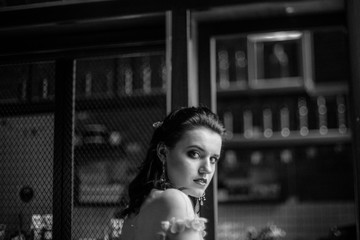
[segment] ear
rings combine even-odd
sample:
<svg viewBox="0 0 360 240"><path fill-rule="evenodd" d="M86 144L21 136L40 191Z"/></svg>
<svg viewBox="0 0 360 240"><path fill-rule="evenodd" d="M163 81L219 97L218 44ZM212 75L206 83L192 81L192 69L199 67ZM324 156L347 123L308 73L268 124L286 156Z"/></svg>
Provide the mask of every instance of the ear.
<svg viewBox="0 0 360 240"><path fill-rule="evenodd" d="M157 155L160 160L164 163L166 159L167 152L168 152L167 148L165 144L161 142L161 144L160 142L157 146Z"/></svg>

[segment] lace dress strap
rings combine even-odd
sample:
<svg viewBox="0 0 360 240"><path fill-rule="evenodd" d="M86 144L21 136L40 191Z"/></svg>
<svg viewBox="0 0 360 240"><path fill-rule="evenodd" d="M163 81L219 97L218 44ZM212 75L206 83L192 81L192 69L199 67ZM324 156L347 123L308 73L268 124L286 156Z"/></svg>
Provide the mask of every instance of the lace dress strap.
<svg viewBox="0 0 360 240"><path fill-rule="evenodd" d="M207 222L207 219L199 217L196 217L192 219L189 218L185 219L179 219L173 218L169 221L162 221L161 223L161 227L162 231L160 233L159 231L160 240L166 240L166 236L170 235L171 234L178 234L185 231L194 231L199 232L201 238L200 239L204 238L206 234L206 230L205 232L206 227L205 223Z"/></svg>

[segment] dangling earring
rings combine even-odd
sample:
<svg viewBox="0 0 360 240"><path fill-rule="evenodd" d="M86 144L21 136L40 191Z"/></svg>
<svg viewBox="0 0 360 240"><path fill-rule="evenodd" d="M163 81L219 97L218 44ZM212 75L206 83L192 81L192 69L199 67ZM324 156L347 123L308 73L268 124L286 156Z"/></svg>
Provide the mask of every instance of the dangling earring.
<svg viewBox="0 0 360 240"><path fill-rule="evenodd" d="M165 165L165 161L163 161L162 164L162 173L160 179L160 185L163 191L164 190L166 189L166 175L165 171L166 171Z"/></svg>
<svg viewBox="0 0 360 240"><path fill-rule="evenodd" d="M202 196L198 198L198 202L199 202L202 207L204 203L205 200L206 202L205 191Z"/></svg>
<svg viewBox="0 0 360 240"><path fill-rule="evenodd" d="M159 143L157 146L157 154L159 159L162 163L162 173L160 177L160 187L163 191L164 190L167 188L166 175L166 147L163 143Z"/></svg>

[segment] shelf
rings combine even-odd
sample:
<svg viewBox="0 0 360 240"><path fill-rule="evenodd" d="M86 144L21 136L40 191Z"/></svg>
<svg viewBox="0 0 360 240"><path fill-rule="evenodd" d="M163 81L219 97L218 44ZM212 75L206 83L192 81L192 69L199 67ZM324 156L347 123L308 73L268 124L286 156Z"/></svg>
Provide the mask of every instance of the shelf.
<svg viewBox="0 0 360 240"><path fill-rule="evenodd" d="M141 108L160 106L162 106L166 100L166 94L161 91L147 94L135 94L126 96L104 97L79 98L76 102L76 110L85 110L92 109L90 110L102 109L100 110L109 109L123 109L132 108L135 106L141 106ZM49 100L36 101L30 102L31 101L5 102L0 102L0 114L3 116L12 116L32 114L53 113L55 110L55 102L53 99Z"/></svg>
<svg viewBox="0 0 360 240"><path fill-rule="evenodd" d="M241 134L233 134L232 138L225 141L224 146L227 148L252 147L262 147L260 146L278 147L299 146L317 144L327 144L346 143L351 141L351 132L343 133L339 133L338 129L329 129L327 134L321 134L316 130L310 130L308 134L305 136L300 135L300 133L295 131L291 132L289 136L285 137L280 134L280 132L275 132L271 137L267 138L261 135L251 138L246 138Z"/></svg>
<svg viewBox="0 0 360 240"><path fill-rule="evenodd" d="M217 97L226 97L243 96L264 95L293 94L302 94L306 93L304 87L297 87L265 88L254 88L238 86L237 84L230 84L228 88L222 88L218 86L217 89Z"/></svg>
<svg viewBox="0 0 360 240"><path fill-rule="evenodd" d="M78 98L76 101L76 110L84 110L89 109L93 110L98 109L104 110L105 109L121 109L132 108L135 106L140 106L143 108L149 107L162 106L166 100L166 94L162 91L156 91L146 94L142 93L138 93L130 95L124 95L111 97L109 96L105 97L101 96L100 97Z"/></svg>
<svg viewBox="0 0 360 240"><path fill-rule="evenodd" d="M331 83L327 83L317 84L315 87L307 89L307 93L311 96L328 96L342 94L348 94L348 86L343 80L343 82Z"/></svg>
<svg viewBox="0 0 360 240"><path fill-rule="evenodd" d="M264 95L272 96L270 95L276 96L280 95L301 94L306 94L310 96L323 96L343 94L348 94L348 86L345 84L340 82L335 84L320 84L315 87L310 88L306 87L288 87L266 88L252 88L248 87L240 86L234 83L230 84L228 88L222 88L217 85L217 97L224 98L232 97L251 96L266 96Z"/></svg>
<svg viewBox="0 0 360 240"><path fill-rule="evenodd" d="M85 110L89 109L93 110L100 109L102 110L107 109L123 109L132 108L135 106L141 106L141 108L160 106L162 106L166 100L166 93L158 91L157 92L146 94L136 94L124 96L106 97L101 96L99 97L80 98L76 100L76 110ZM9 102L11 103L4 102L0 102L0 115L5 116L22 115L42 113L50 113L55 111L55 102L52 98L52 100L45 100L33 102L27 101Z"/></svg>
<svg viewBox="0 0 360 240"><path fill-rule="evenodd" d="M28 102L22 101L24 102L18 102L6 103L0 102L0 115L3 116L16 116L21 115L36 114L49 113L53 113L55 110L55 104L53 100L42 100L44 101L32 102Z"/></svg>

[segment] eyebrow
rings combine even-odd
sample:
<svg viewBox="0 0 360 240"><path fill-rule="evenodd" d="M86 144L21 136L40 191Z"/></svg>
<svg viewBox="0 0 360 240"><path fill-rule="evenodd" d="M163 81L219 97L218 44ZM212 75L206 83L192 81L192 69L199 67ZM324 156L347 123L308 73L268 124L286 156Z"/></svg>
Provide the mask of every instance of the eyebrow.
<svg viewBox="0 0 360 240"><path fill-rule="evenodd" d="M198 146L199 145L191 145L187 147L187 149L192 148L196 148L202 151L202 152L206 152L203 148ZM215 154L217 153L214 154L211 156L218 157L219 159L220 155L221 154Z"/></svg>

